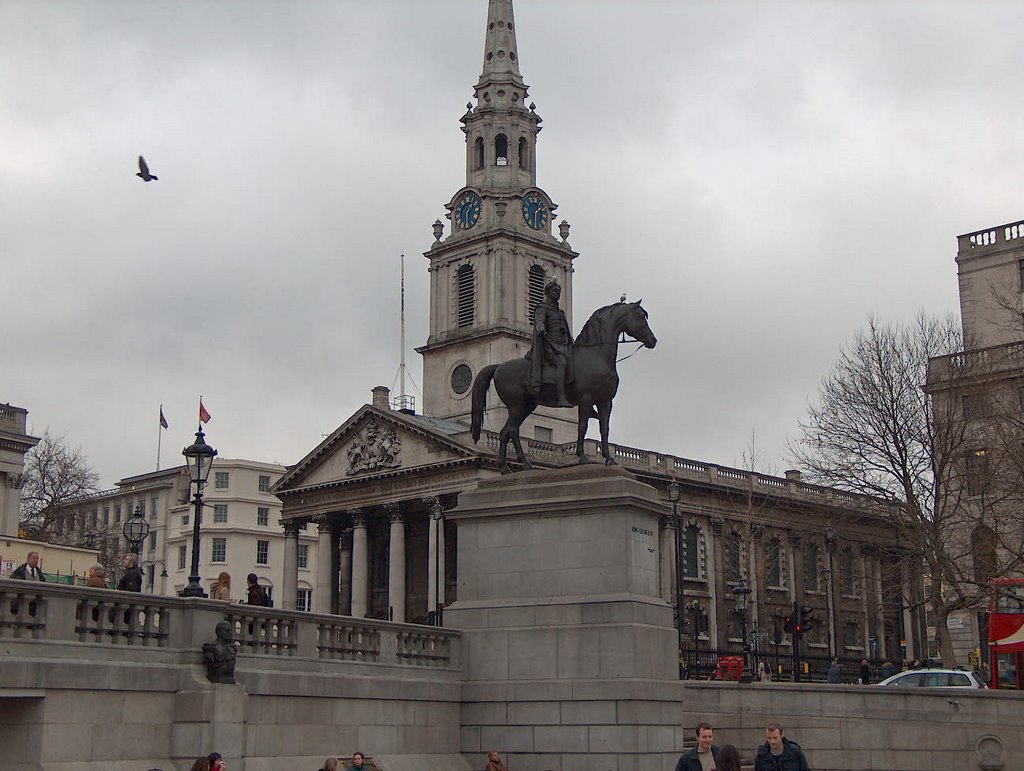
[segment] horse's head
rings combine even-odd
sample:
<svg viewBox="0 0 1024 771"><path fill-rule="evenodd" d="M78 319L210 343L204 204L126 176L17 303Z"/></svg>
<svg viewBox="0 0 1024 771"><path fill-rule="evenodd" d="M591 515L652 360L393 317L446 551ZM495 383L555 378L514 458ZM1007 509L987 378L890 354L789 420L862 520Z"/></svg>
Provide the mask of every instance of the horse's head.
<svg viewBox="0 0 1024 771"><path fill-rule="evenodd" d="M642 299L632 303L624 303L626 310L625 314L622 318L622 330L640 342L648 349L654 349L658 340L648 325L648 313L641 305Z"/></svg>

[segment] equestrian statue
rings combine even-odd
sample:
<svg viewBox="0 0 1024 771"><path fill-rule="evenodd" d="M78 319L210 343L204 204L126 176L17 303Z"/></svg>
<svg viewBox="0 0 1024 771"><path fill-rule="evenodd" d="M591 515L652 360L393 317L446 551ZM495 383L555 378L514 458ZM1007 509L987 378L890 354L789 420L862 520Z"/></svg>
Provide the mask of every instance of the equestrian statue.
<svg viewBox="0 0 1024 771"><path fill-rule="evenodd" d="M639 301L632 303L621 301L595 311L574 342L565 314L558 305L562 290L555 279L545 286L545 299L535 308L533 343L527 356L487 366L478 373L472 387L472 435L475 442L480 438L488 389L493 379L496 392L508 410L508 418L500 433L498 462L505 473L511 471L507 461L507 447L511 439L520 463L524 469L532 468L522 448L519 428L527 417L540 405L551 407L578 407L578 429L576 451L578 463L590 463L584 452L584 443L590 418L599 419L602 454L608 466L616 463L608 447L609 420L619 381L616 365L620 334L629 335L648 349L653 349L658 341L648 325L648 314Z"/></svg>

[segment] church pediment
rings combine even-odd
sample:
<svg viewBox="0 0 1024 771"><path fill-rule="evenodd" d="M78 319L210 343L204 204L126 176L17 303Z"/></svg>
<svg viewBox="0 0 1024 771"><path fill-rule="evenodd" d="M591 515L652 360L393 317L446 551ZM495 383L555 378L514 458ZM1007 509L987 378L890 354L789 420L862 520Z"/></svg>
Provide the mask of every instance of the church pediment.
<svg viewBox="0 0 1024 771"><path fill-rule="evenodd" d="M274 492L283 493L294 489L343 482L441 463L476 455L469 447L451 439L449 434L437 430L424 420L366 405L286 474L274 487Z"/></svg>

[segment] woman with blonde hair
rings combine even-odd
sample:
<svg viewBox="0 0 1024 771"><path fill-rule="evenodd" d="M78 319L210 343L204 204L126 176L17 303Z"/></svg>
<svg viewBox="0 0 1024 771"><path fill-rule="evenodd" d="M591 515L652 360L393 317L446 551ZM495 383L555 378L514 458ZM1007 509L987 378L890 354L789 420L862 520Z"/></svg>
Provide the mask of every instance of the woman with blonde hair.
<svg viewBox="0 0 1024 771"><path fill-rule="evenodd" d="M339 760L334 757L330 757L325 760L323 766L319 771L339 771Z"/></svg>
<svg viewBox="0 0 1024 771"><path fill-rule="evenodd" d="M109 588L106 579L106 571L103 565L97 563L89 568L88 575L87 586L94 588Z"/></svg>
<svg viewBox="0 0 1024 771"><path fill-rule="evenodd" d="M221 572L211 591L211 599L231 601L231 578L229 573L225 572Z"/></svg>

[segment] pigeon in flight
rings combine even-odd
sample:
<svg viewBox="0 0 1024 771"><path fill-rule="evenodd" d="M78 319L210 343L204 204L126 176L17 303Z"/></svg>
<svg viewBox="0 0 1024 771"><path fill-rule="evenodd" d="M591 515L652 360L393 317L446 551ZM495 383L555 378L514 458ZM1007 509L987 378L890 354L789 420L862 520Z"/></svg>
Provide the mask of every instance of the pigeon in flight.
<svg viewBox="0 0 1024 771"><path fill-rule="evenodd" d="M143 156L140 155L138 159L139 171L136 175L146 182L158 180L158 177L150 173L149 168Z"/></svg>

